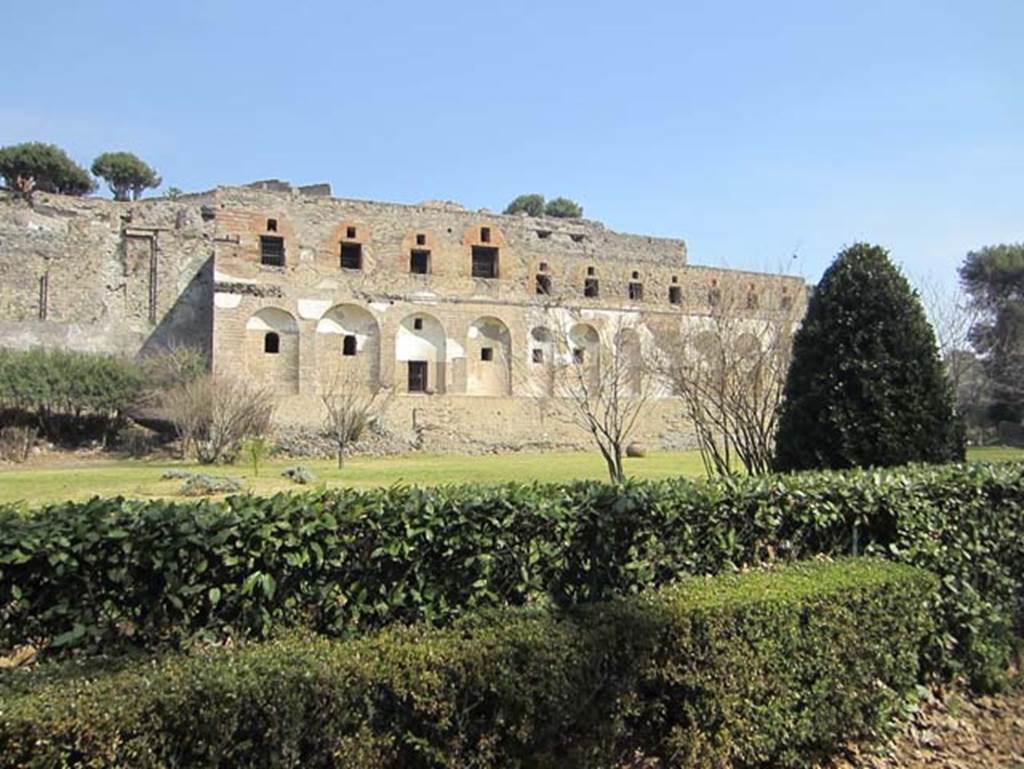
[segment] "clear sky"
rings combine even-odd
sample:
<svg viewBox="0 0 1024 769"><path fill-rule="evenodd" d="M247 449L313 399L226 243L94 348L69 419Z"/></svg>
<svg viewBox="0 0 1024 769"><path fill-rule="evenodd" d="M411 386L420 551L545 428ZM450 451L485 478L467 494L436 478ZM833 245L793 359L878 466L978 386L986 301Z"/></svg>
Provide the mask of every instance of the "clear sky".
<svg viewBox="0 0 1024 769"><path fill-rule="evenodd" d="M693 262L756 269L786 268L815 280L841 246L862 239L884 244L912 276L952 282L966 250L1024 238L1024 0L777 0L773 2L490 2L475 0L420 2L232 2L188 0L169 2L8 2L4 12L4 64L0 80L0 145L27 140L54 141L86 167L101 150L133 150L163 173L165 183L191 191L273 177L301 184L329 181L338 196L411 202L441 198L498 211L519 192L577 198L590 216L617 230L684 237Z"/></svg>

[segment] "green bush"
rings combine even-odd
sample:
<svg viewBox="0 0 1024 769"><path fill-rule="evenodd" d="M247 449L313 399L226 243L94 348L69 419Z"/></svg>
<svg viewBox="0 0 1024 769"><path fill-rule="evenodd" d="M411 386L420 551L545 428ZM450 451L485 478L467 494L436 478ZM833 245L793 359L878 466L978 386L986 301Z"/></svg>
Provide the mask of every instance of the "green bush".
<svg viewBox="0 0 1024 769"><path fill-rule="evenodd" d="M56 650L186 645L191 639L263 637L276 628L301 626L332 635L348 635L399 621L449 622L467 610L506 605L567 605L603 600L669 583L682 575L714 574L773 560L866 551L927 568L943 578L935 610L941 632L926 649L930 673L944 678L966 672L981 687L993 686L1009 662L1024 623L1024 466L1008 464L918 468L729 479L692 483L682 479L615 486L593 483L319 491L265 498L239 496L220 502L94 500L53 505L31 512L0 506L0 649L32 639L48 640Z"/></svg>
<svg viewBox="0 0 1024 769"><path fill-rule="evenodd" d="M831 468L896 466L912 462L939 463L964 460L964 432L954 409L954 396L938 352L935 336L919 299L882 247L858 243L839 253L810 297L806 314L794 338L792 360L785 385L776 438L775 468L786 471Z"/></svg>
<svg viewBox="0 0 1024 769"><path fill-rule="evenodd" d="M396 628L368 638L341 642L306 636L132 664L116 672L39 672L11 678L0 712L0 767L366 767L614 767L636 752L682 767L803 767L840 749L848 740L876 736L912 693L918 676L918 646L931 630L926 603L936 581L926 572L861 558L834 564L804 564L775 572L697 579L621 601L578 608L566 613L503 612L466 620L449 629Z"/></svg>
<svg viewBox="0 0 1024 769"><path fill-rule="evenodd" d="M27 415L35 421L51 440L76 439L108 434L116 427L123 412L136 402L142 390L143 378L138 368L131 362L110 356L55 349L36 348L26 351L0 350L0 410Z"/></svg>

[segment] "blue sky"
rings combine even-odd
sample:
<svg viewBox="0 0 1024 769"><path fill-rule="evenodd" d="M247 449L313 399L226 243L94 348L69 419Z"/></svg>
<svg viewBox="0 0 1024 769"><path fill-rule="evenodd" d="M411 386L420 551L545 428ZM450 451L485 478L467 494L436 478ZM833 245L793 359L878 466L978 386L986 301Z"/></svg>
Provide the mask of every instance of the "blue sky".
<svg viewBox="0 0 1024 769"><path fill-rule="evenodd" d="M63 145L83 166L103 150L129 149L156 166L167 183L189 191L276 176L300 184L329 181L338 196L413 202L441 198L498 211L520 191L568 195L613 229L686 238L692 262L763 270L784 267L815 280L841 246L862 239L884 244L911 276L951 282L966 251L990 243L1024 240L1024 1L862 0L843 2L470 2L227 2L119 3L95 1L17 3L5 11L5 62L0 88L0 145L38 139Z"/></svg>

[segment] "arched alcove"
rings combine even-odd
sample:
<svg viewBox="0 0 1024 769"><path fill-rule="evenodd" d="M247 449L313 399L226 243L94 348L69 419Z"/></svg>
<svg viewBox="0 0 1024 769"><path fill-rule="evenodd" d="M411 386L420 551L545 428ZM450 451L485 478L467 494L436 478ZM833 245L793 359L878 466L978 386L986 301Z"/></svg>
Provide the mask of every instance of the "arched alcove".
<svg viewBox="0 0 1024 769"><path fill-rule="evenodd" d="M380 384L380 332L378 322L368 310L355 304L339 304L326 311L318 322L316 329L316 357L321 390L349 383L364 384L374 389Z"/></svg>
<svg viewBox="0 0 1024 769"><path fill-rule="evenodd" d="M298 392L299 376L299 330L294 316L286 310L274 307L265 307L253 314L246 323L246 347L245 352L247 373L256 383L270 386L279 392L291 394Z"/></svg>
<svg viewBox="0 0 1024 769"><path fill-rule="evenodd" d="M511 394L511 337L508 327L500 319L493 317L481 317L470 325L467 335L466 349L467 365L467 381L466 392L470 395L501 396Z"/></svg>
<svg viewBox="0 0 1024 769"><path fill-rule="evenodd" d="M446 361L447 347L445 330L439 320L429 314L420 312L409 315L400 322L395 338L396 383L400 391L413 392L444 392L446 379Z"/></svg>

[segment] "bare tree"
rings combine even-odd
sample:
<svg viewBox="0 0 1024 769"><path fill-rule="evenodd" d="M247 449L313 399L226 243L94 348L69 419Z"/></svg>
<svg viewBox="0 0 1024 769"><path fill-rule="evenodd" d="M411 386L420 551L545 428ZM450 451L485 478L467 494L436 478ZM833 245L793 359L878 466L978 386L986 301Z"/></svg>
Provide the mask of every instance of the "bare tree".
<svg viewBox="0 0 1024 769"><path fill-rule="evenodd" d="M738 285L713 288L709 293L707 315L685 317L682 321L657 319L649 321L656 338L652 367L658 372L673 395L680 397L685 417L693 424L706 473L722 475L733 473L739 464L751 475L771 471L778 408L791 358L792 338L804 310L804 296L778 292L778 296L757 292L752 287Z"/></svg>
<svg viewBox="0 0 1024 769"><path fill-rule="evenodd" d="M335 446L338 468L343 468L345 455L350 444L358 440L366 428L376 419L380 419L390 402L392 391L381 387L362 376L353 367L339 366L331 382L320 396L325 409L323 427Z"/></svg>
<svg viewBox="0 0 1024 769"><path fill-rule="evenodd" d="M979 312L958 284L946 285L928 276L917 279L921 300L935 333L940 356L946 367L947 375L956 394L958 410L962 413L977 407L984 397L983 374L980 361L972 350L970 331L979 319Z"/></svg>
<svg viewBox="0 0 1024 769"><path fill-rule="evenodd" d="M161 401L163 415L174 425L179 437L183 457L194 454L201 463L208 464L232 460L244 439L264 436L269 432L274 412L274 395L268 388L254 386L230 377L203 375L172 388L165 393Z"/></svg>
<svg viewBox="0 0 1024 769"><path fill-rule="evenodd" d="M626 446L641 414L655 392L656 382L643 353L644 338L650 335L637 320L620 316L605 326L590 322L577 312L566 311L557 329L547 329L538 358L532 361L537 366L531 375L533 395L542 403L542 411L561 421L576 425L588 433L598 448L606 464L610 480L620 484L626 478L623 462Z"/></svg>

